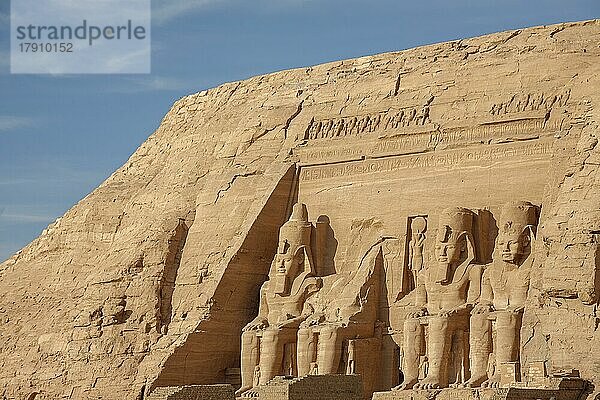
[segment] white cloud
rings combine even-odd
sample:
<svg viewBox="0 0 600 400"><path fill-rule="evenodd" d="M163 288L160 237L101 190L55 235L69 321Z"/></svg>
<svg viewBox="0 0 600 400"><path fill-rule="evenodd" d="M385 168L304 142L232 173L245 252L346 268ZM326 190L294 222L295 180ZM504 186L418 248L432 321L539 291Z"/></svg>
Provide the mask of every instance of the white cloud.
<svg viewBox="0 0 600 400"><path fill-rule="evenodd" d="M144 64L144 61L150 59L150 46L148 45L125 54L121 54L113 55L107 50L108 56L103 62L104 65L102 70L107 71L113 71L117 73L120 71L128 72L134 70ZM149 71L149 64L148 66L148 73Z"/></svg>
<svg viewBox="0 0 600 400"><path fill-rule="evenodd" d="M147 75L137 77L125 78L112 84L106 91L110 93L132 93L152 91L173 91L189 89L191 85L187 82L173 77Z"/></svg>
<svg viewBox="0 0 600 400"><path fill-rule="evenodd" d="M0 177L0 186L19 186L17 185L27 186L47 184L53 184L58 185L70 182L80 182L87 183L91 180L95 181L104 177L97 174L81 174L81 176L77 176L77 175L65 177L64 176L58 177L49 177L45 175L38 178L4 178Z"/></svg>
<svg viewBox="0 0 600 400"><path fill-rule="evenodd" d="M152 10L152 19L159 24L163 24L182 15L190 13L216 3L222 2L224 0L155 0L153 9Z"/></svg>
<svg viewBox="0 0 600 400"><path fill-rule="evenodd" d="M146 79L142 78L137 80L137 84L142 88L149 90L178 90L183 89L187 87L186 83L181 80L174 78L158 76L152 76Z"/></svg>
<svg viewBox="0 0 600 400"><path fill-rule="evenodd" d="M0 132L30 127L35 125L35 119L26 117L0 115Z"/></svg>
<svg viewBox="0 0 600 400"><path fill-rule="evenodd" d="M15 213L5 213L6 207L0 207L0 219L8 220L8 221L20 223L37 222L50 222L55 220L57 216L44 215L32 214L19 212Z"/></svg>
<svg viewBox="0 0 600 400"><path fill-rule="evenodd" d="M153 21L161 25L166 23L183 15L193 13L211 6L236 1L241 4L243 0L153 0L152 17ZM311 0L254 0L253 7L259 9L264 9L268 10L299 6Z"/></svg>
<svg viewBox="0 0 600 400"><path fill-rule="evenodd" d="M36 183L40 182L32 179L4 179L0 178L0 186L17 185L28 185ZM4 209L0 209L0 217L1 215Z"/></svg>
<svg viewBox="0 0 600 400"><path fill-rule="evenodd" d="M56 216L33 215L29 214L9 214L5 213L0 215L0 219L8 220L8 221L20 223L25 223L46 222L51 222L55 220Z"/></svg>

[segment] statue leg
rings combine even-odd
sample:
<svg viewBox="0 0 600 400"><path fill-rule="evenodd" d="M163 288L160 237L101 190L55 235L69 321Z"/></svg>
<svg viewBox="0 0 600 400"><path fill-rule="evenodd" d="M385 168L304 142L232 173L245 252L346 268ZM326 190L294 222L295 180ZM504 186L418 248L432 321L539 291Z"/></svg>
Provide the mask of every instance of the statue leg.
<svg viewBox="0 0 600 400"><path fill-rule="evenodd" d="M317 365L319 369L319 374L337 374L341 360L342 344L342 339L339 334L340 327L326 327L320 330Z"/></svg>
<svg viewBox="0 0 600 400"><path fill-rule="evenodd" d="M256 367L259 361L259 339L257 336L255 331L242 332L241 340L242 344L241 351L241 378L242 382L241 387L236 393L236 396L239 396L246 391L253 387L254 373Z"/></svg>
<svg viewBox="0 0 600 400"><path fill-rule="evenodd" d="M471 378L463 385L467 387L479 387L488 379L487 372L489 355L491 351L491 335L492 327L491 322L488 317L488 313L473 314L470 319L470 332L469 336L470 348L469 354Z"/></svg>
<svg viewBox="0 0 600 400"><path fill-rule="evenodd" d="M496 365L499 366L503 363L510 362L517 362L519 358L520 331L522 314L508 311L502 311L497 313L496 326L496 336L497 346L495 350L496 356Z"/></svg>
<svg viewBox="0 0 600 400"><path fill-rule="evenodd" d="M309 374L311 369L311 363L316 362L316 348L317 344L315 339L313 330L309 328L302 328L298 330L297 339L297 362L298 376L305 376Z"/></svg>
<svg viewBox="0 0 600 400"><path fill-rule="evenodd" d="M429 364L429 368L427 376L421 383L420 381L417 387L425 389L434 389L443 388L448 386L448 362L450 354L450 341L452 332L448 329L449 321L448 317L435 316L430 318L429 325L428 356Z"/></svg>
<svg viewBox="0 0 600 400"><path fill-rule="evenodd" d="M275 328L267 328L263 334L261 343L260 360L260 384L264 385L274 377L279 374L281 374L281 369L283 362L283 346L284 344L281 337L281 332Z"/></svg>
<svg viewBox="0 0 600 400"><path fill-rule="evenodd" d="M404 321L403 342L403 364L402 369L404 380L401 384L394 389L404 390L405 389L410 389L418 382L419 368L419 361L422 353L423 329L418 319L414 318L410 318Z"/></svg>

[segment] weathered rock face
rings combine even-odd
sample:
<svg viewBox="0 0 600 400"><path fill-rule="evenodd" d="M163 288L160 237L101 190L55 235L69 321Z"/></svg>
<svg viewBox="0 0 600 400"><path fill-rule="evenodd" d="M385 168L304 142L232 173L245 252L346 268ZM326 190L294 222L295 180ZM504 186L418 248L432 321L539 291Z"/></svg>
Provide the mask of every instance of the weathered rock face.
<svg viewBox="0 0 600 400"><path fill-rule="evenodd" d="M523 382L542 378L527 375L543 362L550 374L573 369L596 386L600 385L600 337L597 310L600 292L600 147L598 143L600 115L600 21L593 21L514 31L261 76L191 95L176 102L158 129L119 170L16 255L0 265L0 393L7 398L78 398L133 399L157 386L226 383L231 368L240 368L241 329L259 313L260 290L279 251L280 230L298 201L305 204L316 233L310 249L321 287L307 315L323 314L306 327L311 335L338 335L320 361L304 360L310 368L363 372L365 360L379 373L367 378L366 390L387 390L398 384L398 365L412 353L418 382L434 387L428 371L441 370L443 384L467 382L476 362L466 356L451 365L434 365L437 346L467 353L470 318L465 316L436 340L431 333L440 322L414 310L421 304L431 316L444 312L444 290L433 286L451 281L459 267L469 271L469 291L485 278L487 267L502 258L497 239L502 206L514 200L530 202L538 211L530 235L528 283L519 320L511 324L516 342L511 345ZM443 279L424 278L425 304L421 303L419 271L437 267L436 241L443 229L452 229L458 218L437 226L448 207L461 207L474 215L470 227L454 230L469 233L472 258L446 262ZM499 329L497 317L489 317L491 343L480 346L482 354L494 353ZM457 291L453 303L480 302L481 294ZM297 371L290 346L284 348L286 368ZM416 320L423 336L410 336L404 328ZM509 309L496 303L500 297L492 291L491 301L499 311ZM449 233L439 240L447 245L453 236Z"/></svg>

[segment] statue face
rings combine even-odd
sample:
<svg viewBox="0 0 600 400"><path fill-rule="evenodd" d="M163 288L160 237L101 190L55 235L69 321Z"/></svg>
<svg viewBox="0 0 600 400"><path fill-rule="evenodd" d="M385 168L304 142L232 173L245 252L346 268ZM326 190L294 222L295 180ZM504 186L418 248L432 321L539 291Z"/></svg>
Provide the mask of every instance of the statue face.
<svg viewBox="0 0 600 400"><path fill-rule="evenodd" d="M275 258L276 270L277 273L280 273L287 274L288 271L292 261L291 256L288 254L277 254Z"/></svg>
<svg viewBox="0 0 600 400"><path fill-rule="evenodd" d="M435 248L435 254L438 264L437 272L435 274L435 281L443 284L452 281L455 267L460 264L463 253L463 250L466 250L466 243L464 238L457 240L451 237L445 241L437 240Z"/></svg>
<svg viewBox="0 0 600 400"><path fill-rule="evenodd" d="M445 243L441 242L437 242L435 248L435 253L437 261L441 264L446 264L446 265L458 263L460 261L461 253L461 243L454 240L450 240Z"/></svg>
<svg viewBox="0 0 600 400"><path fill-rule="evenodd" d="M527 234L505 233L498 236L498 248L503 261L511 263L518 263L522 259L526 252L529 244L529 238Z"/></svg>
<svg viewBox="0 0 600 400"><path fill-rule="evenodd" d="M287 248L285 253L277 253L273 261L274 265L272 269L274 273L270 278L273 282L275 293L278 293L282 295L288 295L292 284L297 277L301 273L301 269L303 253L292 253L291 248Z"/></svg>
<svg viewBox="0 0 600 400"><path fill-rule="evenodd" d="M278 273L287 273L291 264L293 256L290 253L290 246L287 240L284 239L279 242L278 250L274 260L275 266L275 271Z"/></svg>

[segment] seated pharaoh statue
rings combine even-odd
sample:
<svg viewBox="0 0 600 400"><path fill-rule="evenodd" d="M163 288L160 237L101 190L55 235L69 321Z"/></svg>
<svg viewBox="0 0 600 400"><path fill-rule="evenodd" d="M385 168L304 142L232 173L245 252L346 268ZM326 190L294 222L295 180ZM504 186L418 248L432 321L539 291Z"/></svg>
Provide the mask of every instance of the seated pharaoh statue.
<svg viewBox="0 0 600 400"><path fill-rule="evenodd" d="M470 387L487 386L497 387L500 383L500 371L507 368L513 372L505 375L517 380L520 368L519 364L520 331L523 313L529 287L531 266L533 262L532 245L536 232L538 220L538 208L529 202L514 202L504 205L498 222L499 234L496 244L496 251L493 262L487 266L483 275L480 300L473 310L470 325L470 343L471 377L465 384ZM495 343L491 340L495 335Z"/></svg>
<svg viewBox="0 0 600 400"><path fill-rule="evenodd" d="M295 204L290 219L280 228L278 249L271 266L268 280L261 286L258 316L244 327L241 339L241 371L242 385L236 395L242 394L257 384L263 385L277 375L294 375L297 335L300 324L314 312L305 301L322 287L322 279L316 277L311 248L311 239L312 225L308 220L308 213L305 204Z"/></svg>
<svg viewBox="0 0 600 400"><path fill-rule="evenodd" d="M403 355L403 366L404 382L395 389L409 389L413 388L432 389L443 388L451 384L459 384L467 374L468 368L466 359L470 311L479 297L482 268L474 262L476 258L473 232L475 213L465 208L453 207L445 210L440 214L435 249L436 264L423 266L420 270L415 289L415 308L407 317L404 323ZM422 360L427 360L427 372L419 374ZM423 345L427 336L427 344Z"/></svg>
<svg viewBox="0 0 600 400"><path fill-rule="evenodd" d="M373 381L375 377L366 376L371 367L375 365L381 343L381 325L379 321L379 305L383 273L383 259L380 241L366 251L358 264L344 273L340 273L324 278L324 286L317 296L311 298L315 312L301 324L298 333L298 376L310 374L311 369L316 367L319 375L336 374L362 374L365 393L372 392Z"/></svg>

